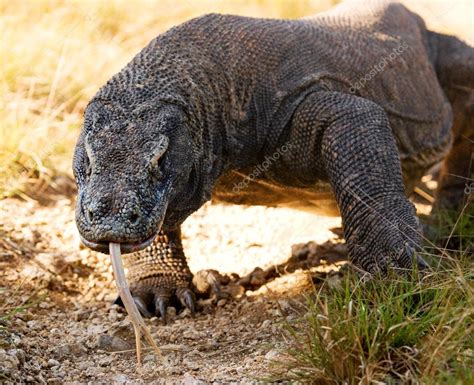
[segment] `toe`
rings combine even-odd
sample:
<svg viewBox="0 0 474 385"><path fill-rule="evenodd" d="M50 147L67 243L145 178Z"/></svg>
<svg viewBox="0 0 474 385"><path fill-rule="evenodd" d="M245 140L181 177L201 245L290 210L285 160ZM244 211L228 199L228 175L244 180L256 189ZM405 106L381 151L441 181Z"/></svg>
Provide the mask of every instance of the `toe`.
<svg viewBox="0 0 474 385"><path fill-rule="evenodd" d="M192 316L195 316L194 315L196 311L196 301L195 296L192 290L188 288L184 288L182 289L178 289L176 294L178 298L182 305L190 310Z"/></svg>
<svg viewBox="0 0 474 385"><path fill-rule="evenodd" d="M150 318L152 315L148 310L146 305L144 301L141 297L134 296L133 299L139 311L142 315L143 316L147 318Z"/></svg>
<svg viewBox="0 0 474 385"><path fill-rule="evenodd" d="M409 272L415 268L421 271L429 269L429 265L415 250L411 245L405 244L405 245L401 252L398 256L397 261L397 265L402 269L404 269Z"/></svg>
<svg viewBox="0 0 474 385"><path fill-rule="evenodd" d="M155 299L155 314L160 317L164 325L167 322L166 317L167 309L169 305L170 301L168 296L158 295Z"/></svg>

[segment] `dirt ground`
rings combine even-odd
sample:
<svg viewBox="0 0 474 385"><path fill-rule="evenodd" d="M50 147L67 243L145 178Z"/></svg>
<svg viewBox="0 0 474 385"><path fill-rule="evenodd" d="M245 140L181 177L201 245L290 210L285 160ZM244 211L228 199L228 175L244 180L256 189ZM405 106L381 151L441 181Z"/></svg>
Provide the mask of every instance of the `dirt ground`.
<svg viewBox="0 0 474 385"><path fill-rule="evenodd" d="M343 258L345 247L336 232L329 229L340 226L340 219L323 217L284 209L214 205L207 205L186 221L183 229L185 249L193 272L210 267L224 273L236 273L243 277L254 271L250 286L234 288L235 298L216 302L212 299L200 300L200 310L193 320L186 311L177 314L171 308L168 315L170 321L165 327L155 318L146 321L163 352L166 361L160 363L149 351L145 352L142 373L137 372L132 328L122 310L112 303L116 295L108 256L81 248L74 222L74 201L61 197L48 205L11 199L0 201L0 317L0 381L59 384L68 383L198 383L234 381L248 383L268 375L272 361L278 360L282 340L281 324L285 317L295 317L293 307L297 306L315 278L335 267L327 263ZM303 243L312 240L316 242L309 247L294 251L291 261L291 244Z"/></svg>

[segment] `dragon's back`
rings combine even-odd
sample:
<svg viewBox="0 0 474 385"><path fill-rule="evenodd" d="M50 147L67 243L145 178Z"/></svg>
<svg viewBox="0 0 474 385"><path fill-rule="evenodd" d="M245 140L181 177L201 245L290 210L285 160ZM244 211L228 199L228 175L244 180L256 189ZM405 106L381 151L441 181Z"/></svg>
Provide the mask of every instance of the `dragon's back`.
<svg viewBox="0 0 474 385"><path fill-rule="evenodd" d="M161 100L181 105L205 127L222 131L235 166L246 167L261 161L261 155L274 152L286 137L290 121L296 109L308 94L320 90L330 90L355 94L373 101L383 107L387 113L397 144L405 173L412 179L443 157L450 146L451 108L438 82L428 39L428 33L421 18L407 10L402 4L369 0L365 2L345 2L329 11L298 20L262 19L229 15L210 14L186 22L157 37L126 67L99 92L98 97L109 99L119 95L124 105L147 104ZM127 86L126 82L139 84L139 88ZM196 132L197 141L203 135Z"/></svg>
<svg viewBox="0 0 474 385"><path fill-rule="evenodd" d="M427 31L423 20L399 3L375 1L363 2L357 1L346 1L326 12L304 19L317 30L325 32L319 34L322 39L315 39L316 50L323 53L327 69L334 77L329 86L345 92L351 92L373 101L384 107L389 117L396 139L402 161L415 162L421 168L429 166L444 156L450 145L451 108L438 82Z"/></svg>
<svg viewBox="0 0 474 385"><path fill-rule="evenodd" d="M221 66L226 85L232 89L229 105L233 117L237 117L237 125L250 123L255 126L255 138L266 135L269 148L277 144L280 133L288 122L296 107L308 93L318 89L334 90L359 95L380 104L388 114L397 142L402 160L416 163L417 167L427 167L443 157L450 144L451 108L438 82L428 39L428 32L422 19L399 3L370 1L346 1L328 11L298 20L283 20L261 19L224 15L209 15L190 23L190 28L196 28L190 40L197 46L206 48ZM256 105L258 117L249 122L249 110ZM269 139L266 130L269 126L276 131Z"/></svg>

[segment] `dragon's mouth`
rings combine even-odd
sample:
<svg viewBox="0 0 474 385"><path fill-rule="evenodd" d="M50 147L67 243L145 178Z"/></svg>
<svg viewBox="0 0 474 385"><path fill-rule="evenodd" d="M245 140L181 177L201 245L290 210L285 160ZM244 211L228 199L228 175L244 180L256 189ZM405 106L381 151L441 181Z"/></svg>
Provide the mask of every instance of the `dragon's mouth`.
<svg viewBox="0 0 474 385"><path fill-rule="evenodd" d="M81 236L80 237L82 243L89 248L93 250L108 254L109 252L109 246L110 242L119 243L120 247L121 253L124 254L130 253L142 250L149 246L155 238L157 234L154 234L149 237L143 240L136 242L121 242L111 241L109 242L105 241L97 242L90 241Z"/></svg>

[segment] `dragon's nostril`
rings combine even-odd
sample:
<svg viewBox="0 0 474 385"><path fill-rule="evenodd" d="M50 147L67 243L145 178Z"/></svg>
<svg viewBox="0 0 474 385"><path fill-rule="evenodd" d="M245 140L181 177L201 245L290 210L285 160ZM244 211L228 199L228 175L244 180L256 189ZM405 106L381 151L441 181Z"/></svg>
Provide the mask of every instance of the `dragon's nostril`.
<svg viewBox="0 0 474 385"><path fill-rule="evenodd" d="M129 219L132 225L133 224L137 224L140 218L139 214L135 212L130 214Z"/></svg>

